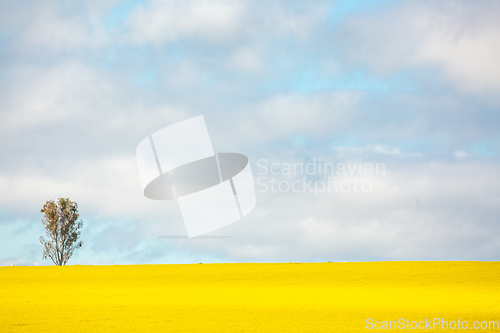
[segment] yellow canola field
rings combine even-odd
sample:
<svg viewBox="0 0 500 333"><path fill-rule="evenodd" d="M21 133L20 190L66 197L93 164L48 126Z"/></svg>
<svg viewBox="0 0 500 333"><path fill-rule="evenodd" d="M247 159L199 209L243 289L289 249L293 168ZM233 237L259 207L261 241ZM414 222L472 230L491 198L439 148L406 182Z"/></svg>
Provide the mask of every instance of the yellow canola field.
<svg viewBox="0 0 500 333"><path fill-rule="evenodd" d="M471 330L474 322L500 321L500 262L365 262L354 263L204 264L172 265L0 267L0 332L350 332L389 331L367 327L367 318L381 322L402 320L409 324L437 318L447 321L467 321L470 332L493 332L499 329ZM441 331L441 325L437 325L433 331Z"/></svg>

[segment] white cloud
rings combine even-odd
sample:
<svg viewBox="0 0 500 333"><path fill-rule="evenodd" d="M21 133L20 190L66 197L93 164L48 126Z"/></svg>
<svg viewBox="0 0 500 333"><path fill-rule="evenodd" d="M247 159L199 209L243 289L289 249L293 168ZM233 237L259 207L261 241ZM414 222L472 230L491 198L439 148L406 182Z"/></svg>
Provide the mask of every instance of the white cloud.
<svg viewBox="0 0 500 333"><path fill-rule="evenodd" d="M249 73L260 74L264 72L265 66L264 61L262 57L261 51L254 47L245 47L237 50L234 53L229 59L229 65L236 70Z"/></svg>
<svg viewBox="0 0 500 333"><path fill-rule="evenodd" d="M146 6L139 6L133 13L128 22L130 30L129 39L133 44L145 44L152 43L157 45L183 38L198 37L203 39L218 40L225 39L236 32L240 23L244 8L243 2L239 1L216 1L195 0L191 1L154 1L150 4Z"/></svg>
<svg viewBox="0 0 500 333"><path fill-rule="evenodd" d="M310 193L258 193L258 205L255 211L241 222L227 228L225 232L238 239L228 244L209 244L199 247L198 251L218 248L235 261L258 260L280 261L301 260L346 260L415 259L419 260L450 259L494 259L493 249L500 249L495 235L499 232L494 216L498 213L498 206L493 206L500 201L500 182L495 179L497 165L485 165L475 162L459 165L452 163L425 163L405 164L387 164L387 175L358 177L358 181L371 181L374 189L368 193L325 193L315 197Z"/></svg>
<svg viewBox="0 0 500 333"><path fill-rule="evenodd" d="M487 25L473 31L462 32L463 28L459 26L454 34L448 34L439 30L431 34L423 40L417 51L417 59L426 64L435 64L441 67L446 78L451 84L455 84L462 91L480 95L497 95L500 91L500 65L498 61L500 57L500 25L493 26Z"/></svg>
<svg viewBox="0 0 500 333"><path fill-rule="evenodd" d="M160 77L161 82L165 85L167 89L178 90L194 87L209 81L208 74L205 69L200 67L197 63L187 60L183 60L176 63L172 66L166 69L161 72Z"/></svg>
<svg viewBox="0 0 500 333"><path fill-rule="evenodd" d="M305 96L293 93L287 94L277 94L252 106L245 112L231 117L235 125L234 132L224 134L237 138L240 143L250 139L254 143L268 140L283 139L295 135L310 135L316 137L323 137L347 124L350 120L352 110L356 108L360 95L355 92L328 92ZM248 138L242 137L241 133L253 133Z"/></svg>
<svg viewBox="0 0 500 333"><path fill-rule="evenodd" d="M326 21L329 6L322 1L300 6L294 10L282 3L275 1L256 4L242 0L234 1L218 0L160 1L154 0L150 4L138 6L133 12L128 21L130 32L125 38L132 43L140 45L149 44L159 45L181 39L192 38L211 43L229 42L236 44L246 41L250 38L254 39L267 38L271 36L282 37L292 36L302 41L307 40L318 26ZM240 57L244 57L243 53Z"/></svg>
<svg viewBox="0 0 500 333"><path fill-rule="evenodd" d="M369 65L372 70L382 74L416 66L439 69L443 79L463 92L483 96L498 102L496 98L500 89L500 66L497 60L500 56L500 26L495 16L499 9L497 3L491 1L475 2L448 1L444 2L425 1L423 2L404 2L397 6L348 18L338 33L348 51L352 61Z"/></svg>
<svg viewBox="0 0 500 333"><path fill-rule="evenodd" d="M81 63L72 62L59 65L51 69L45 69L41 70L37 67L27 66L22 66L10 69L9 71L12 78L10 86L3 92L4 98L2 102L4 111L0 125L4 134L21 131L26 131L59 123L74 118L77 114L87 111L90 106L85 97L91 95L95 99L103 96L112 89L99 79L98 75Z"/></svg>
<svg viewBox="0 0 500 333"><path fill-rule="evenodd" d="M68 52L80 50L84 48L94 48L101 47L109 42L109 37L102 22L102 16L117 2L116 0L98 1L93 0L76 3L65 1L50 1L32 1L28 4L11 1L3 2L0 6L0 29L6 32L18 31L19 35L13 42L18 48L27 52L53 51L58 52Z"/></svg>
<svg viewBox="0 0 500 333"><path fill-rule="evenodd" d="M280 37L290 35L302 41L308 40L316 29L327 21L328 12L331 6L328 2L316 1L305 4L294 4L287 6L280 2L273 2L271 1L259 7L259 12L255 24L255 29L260 32L263 37L267 32Z"/></svg>
<svg viewBox="0 0 500 333"><path fill-rule="evenodd" d="M498 253L497 226L500 203L497 161L483 161L469 151L475 140L497 138L496 115L480 101L462 96L462 92L491 97L498 91L498 24L488 12L489 1L483 9L477 2L464 4L424 2L404 3L393 8L353 13L330 30L326 23L329 7L321 2L294 4L273 1L260 3L215 1L156 1L134 8L123 30L104 31L102 19L115 2L92 1L79 6L63 2L35 2L33 6L11 4L9 11L0 11L0 29L12 38L3 43L0 101L0 171L1 263L37 262L39 255L35 247L41 223L39 209L45 200L65 195L79 202L89 244L77 262L131 262L212 260L227 261L266 261L404 259L490 259ZM186 234L176 203L147 200L141 193L133 153L138 141L166 125L204 113L216 150L246 153L254 164L258 158L271 156L281 162L306 162L314 156L352 162L361 160L386 163L387 176L359 178L373 183L373 192L318 194L272 193L258 194L258 206L248 217L215 233L233 238L184 240L157 237ZM365 67L383 77L407 68L418 74L438 68L439 77L432 83L443 89L442 81L449 82L447 94L411 92L378 95L360 91L331 89L301 93L291 87L272 87L276 81L285 80L311 66L320 71L330 66L325 81ZM142 86L133 80L142 73L152 73L153 79ZM417 147L410 152L402 148L409 142ZM351 137L356 144L341 145ZM348 60L339 59L346 49Z"/></svg>

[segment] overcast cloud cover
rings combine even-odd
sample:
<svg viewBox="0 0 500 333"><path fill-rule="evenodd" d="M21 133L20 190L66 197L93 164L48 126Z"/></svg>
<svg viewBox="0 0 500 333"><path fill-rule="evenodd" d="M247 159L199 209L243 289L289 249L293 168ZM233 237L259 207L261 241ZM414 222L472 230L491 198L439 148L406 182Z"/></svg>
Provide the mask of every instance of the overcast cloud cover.
<svg viewBox="0 0 500 333"><path fill-rule="evenodd" d="M0 1L0 264L43 264L38 237L43 234L41 207L46 200L65 196L77 201L84 224L82 249L76 251L69 264L316 261L415 260L498 260L500 251L500 30L498 1L264 1L117 1L113 0L57 1ZM257 206L246 218L199 239L185 239L186 231L176 202L151 201L142 195L135 159L135 148L142 139L158 129L197 115L204 115L216 151L242 153L249 157L256 182ZM334 175L336 182L363 182L369 191L335 191L317 194L301 187L299 193L272 191L271 177L278 182L328 181L327 175L285 174L286 163L311 163L320 161L353 166L383 164L385 173ZM275 174L262 175L273 162Z"/></svg>

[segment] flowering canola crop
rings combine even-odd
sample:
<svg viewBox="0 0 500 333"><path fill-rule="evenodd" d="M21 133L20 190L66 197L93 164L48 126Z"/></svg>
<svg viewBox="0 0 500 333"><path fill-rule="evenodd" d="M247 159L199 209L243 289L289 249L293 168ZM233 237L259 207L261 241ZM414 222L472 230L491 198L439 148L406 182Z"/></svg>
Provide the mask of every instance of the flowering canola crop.
<svg viewBox="0 0 500 333"><path fill-rule="evenodd" d="M348 332L389 331L375 328L368 329L367 319L372 318L371 322L396 321L402 318L405 323L424 321L438 318L447 321L468 321L469 331L479 332L500 330L471 330L473 321L500 321L500 262L365 262L361 263L314 263L153 265L0 267L0 332ZM431 331L441 331L440 324Z"/></svg>

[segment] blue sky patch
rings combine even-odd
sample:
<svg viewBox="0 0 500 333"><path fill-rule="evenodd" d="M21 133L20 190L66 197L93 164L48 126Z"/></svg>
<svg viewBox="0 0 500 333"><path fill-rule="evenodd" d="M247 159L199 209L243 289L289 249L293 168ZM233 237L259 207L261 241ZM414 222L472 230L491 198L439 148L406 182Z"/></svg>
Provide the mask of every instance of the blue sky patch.
<svg viewBox="0 0 500 333"><path fill-rule="evenodd" d="M374 10L379 8L393 5L397 3L397 0L340 0L334 3L333 9L330 11L329 18L329 24L334 25L340 23L346 15L361 11L365 11Z"/></svg>
<svg viewBox="0 0 500 333"><path fill-rule="evenodd" d="M105 24L105 27L109 30L120 29L126 21L130 15L133 10L139 5L144 3L144 0L127 0L120 3L114 7L105 15L103 19Z"/></svg>

